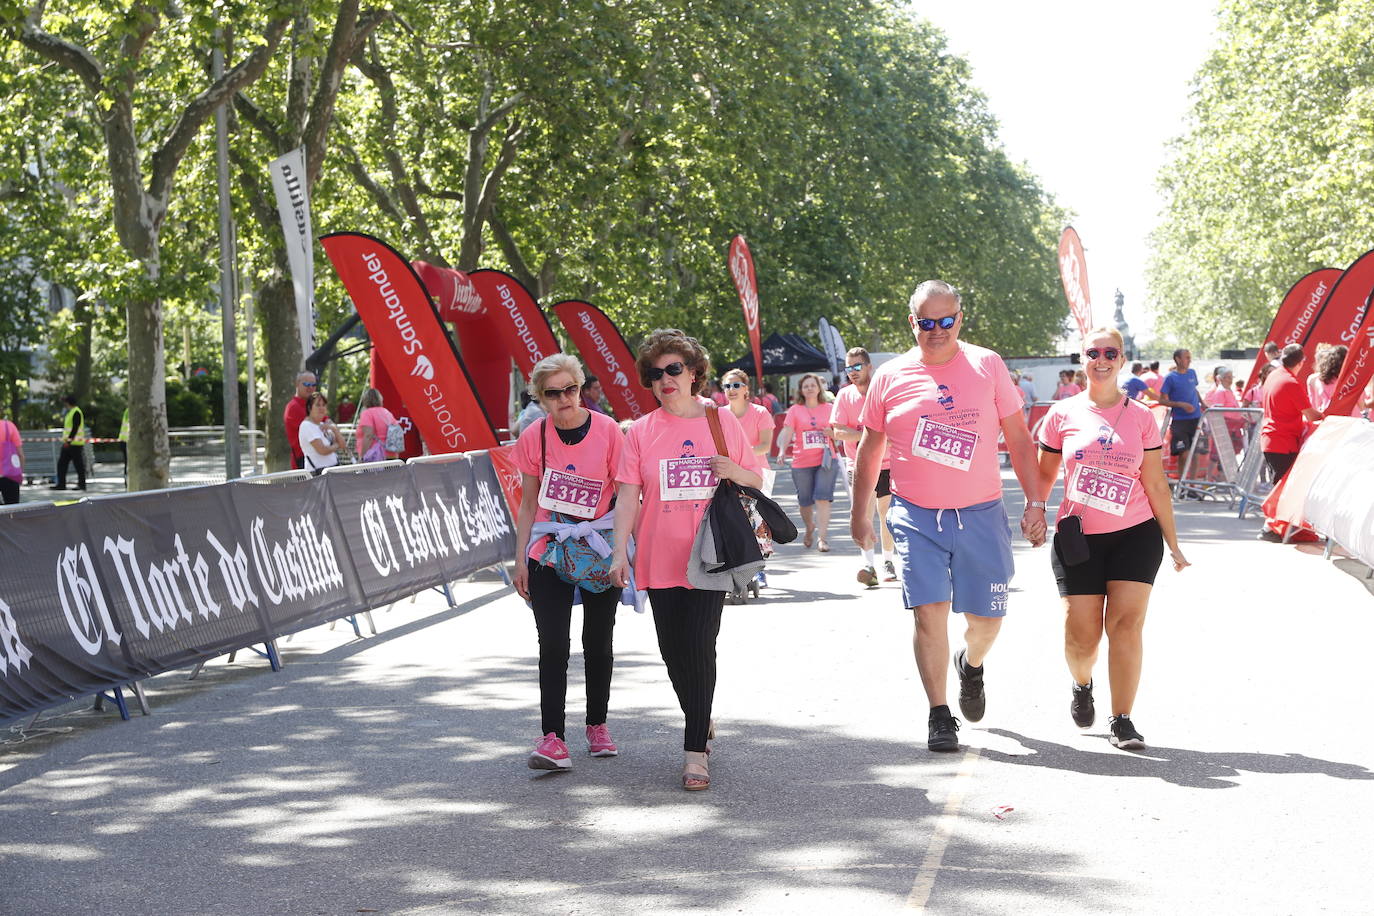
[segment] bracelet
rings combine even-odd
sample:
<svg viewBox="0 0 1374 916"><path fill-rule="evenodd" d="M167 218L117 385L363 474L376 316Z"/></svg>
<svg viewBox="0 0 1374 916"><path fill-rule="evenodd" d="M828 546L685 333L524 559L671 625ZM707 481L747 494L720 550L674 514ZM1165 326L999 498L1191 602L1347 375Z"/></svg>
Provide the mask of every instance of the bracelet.
<svg viewBox="0 0 1374 916"><path fill-rule="evenodd" d="M1027 502L1026 509L1039 509L1043 511L1046 510L1047 506L1046 501L1032 500Z"/></svg>

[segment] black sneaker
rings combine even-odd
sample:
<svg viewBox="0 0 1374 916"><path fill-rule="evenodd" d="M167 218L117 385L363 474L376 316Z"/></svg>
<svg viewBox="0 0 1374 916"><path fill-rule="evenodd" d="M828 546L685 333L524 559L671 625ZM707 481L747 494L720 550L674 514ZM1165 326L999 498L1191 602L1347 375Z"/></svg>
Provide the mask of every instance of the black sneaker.
<svg viewBox="0 0 1374 916"><path fill-rule="evenodd" d="M1283 537L1267 527L1260 529L1256 536L1257 540L1273 543L1283 543Z"/></svg>
<svg viewBox="0 0 1374 916"><path fill-rule="evenodd" d="M1129 716L1113 716L1110 722L1111 733L1109 739L1112 745L1118 748L1132 750L1145 748L1145 741L1133 725Z"/></svg>
<svg viewBox="0 0 1374 916"><path fill-rule="evenodd" d="M1071 715L1076 725L1080 728L1090 728L1095 722L1095 709L1093 695L1093 684L1091 680L1087 685L1081 685L1074 683L1072 690Z"/></svg>
<svg viewBox="0 0 1374 916"><path fill-rule="evenodd" d="M957 751L959 747L957 732L960 726L959 721L942 706L942 711L932 710L929 719L929 726L928 749L932 751L945 752Z"/></svg>
<svg viewBox="0 0 1374 916"><path fill-rule="evenodd" d="M960 680L960 688L959 705L966 720L976 723L981 720L985 712L986 700L983 679L983 668L973 669L966 666L966 649L961 649L954 657L954 664Z"/></svg>
<svg viewBox="0 0 1374 916"><path fill-rule="evenodd" d="M884 581L889 582L896 582L898 579L893 560L887 560L884 564Z"/></svg>

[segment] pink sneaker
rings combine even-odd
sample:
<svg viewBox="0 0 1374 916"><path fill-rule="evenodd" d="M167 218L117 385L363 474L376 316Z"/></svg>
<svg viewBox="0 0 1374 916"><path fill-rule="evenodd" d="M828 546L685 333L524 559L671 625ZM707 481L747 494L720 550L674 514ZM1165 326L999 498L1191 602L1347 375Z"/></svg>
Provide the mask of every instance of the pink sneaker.
<svg viewBox="0 0 1374 916"><path fill-rule="evenodd" d="M611 738L607 724L603 724L587 726L586 731L587 742L590 755L596 757L618 756L618 750Z"/></svg>
<svg viewBox="0 0 1374 916"><path fill-rule="evenodd" d="M556 734L551 732L545 735L528 758L528 765L530 769L545 770L559 770L571 768L571 761L569 752L564 741L558 738Z"/></svg>

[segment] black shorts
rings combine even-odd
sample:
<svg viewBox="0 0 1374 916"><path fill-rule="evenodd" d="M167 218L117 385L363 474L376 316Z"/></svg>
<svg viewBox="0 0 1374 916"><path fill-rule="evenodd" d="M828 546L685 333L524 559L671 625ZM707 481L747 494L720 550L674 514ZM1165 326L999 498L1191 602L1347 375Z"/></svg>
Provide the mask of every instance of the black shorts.
<svg viewBox="0 0 1374 916"><path fill-rule="evenodd" d="M887 497L891 495L890 478L890 469L884 469L880 471L875 487L875 493L878 498Z"/></svg>
<svg viewBox="0 0 1374 916"><path fill-rule="evenodd" d="M1176 456L1185 453L1191 445L1197 431L1200 419L1172 419L1170 426L1170 454Z"/></svg>
<svg viewBox="0 0 1374 916"><path fill-rule="evenodd" d="M1164 547L1161 530L1156 519L1151 518L1140 524L1114 532L1086 535L1090 558L1078 565L1066 566L1060 556L1057 532L1054 539L1051 561L1060 596L1083 595L1106 595L1108 581L1133 581L1152 585L1163 559Z"/></svg>

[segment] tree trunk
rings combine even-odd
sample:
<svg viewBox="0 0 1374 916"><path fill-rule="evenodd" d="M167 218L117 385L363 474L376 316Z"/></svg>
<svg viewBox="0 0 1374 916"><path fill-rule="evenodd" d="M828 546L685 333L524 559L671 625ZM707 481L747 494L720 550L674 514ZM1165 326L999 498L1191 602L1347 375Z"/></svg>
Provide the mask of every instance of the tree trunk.
<svg viewBox="0 0 1374 916"><path fill-rule="evenodd" d="M286 406L295 395L295 378L303 366L304 356L301 346L294 291L288 270L279 267L258 290L258 308L261 319L268 391L266 413L258 425L266 431L266 467L269 472L285 470L292 468L290 444L286 437L283 417Z"/></svg>
<svg viewBox="0 0 1374 916"><path fill-rule="evenodd" d="M126 317L129 361L128 388L130 435L127 447L128 473L128 489L132 491L167 488L170 483L170 452L166 409L165 358L163 335L163 304L158 297L128 302ZM150 282L149 288L155 288L160 272L157 232L153 231L146 237L147 250L140 258Z"/></svg>
<svg viewBox="0 0 1374 916"><path fill-rule="evenodd" d="M73 383L73 395L83 407L89 404L91 392L92 370L92 344L94 317L90 302L78 294L73 305L74 320L78 330L77 353Z"/></svg>

